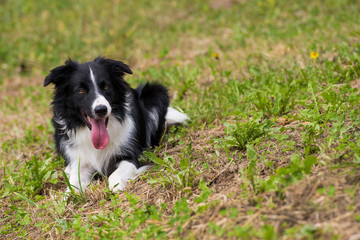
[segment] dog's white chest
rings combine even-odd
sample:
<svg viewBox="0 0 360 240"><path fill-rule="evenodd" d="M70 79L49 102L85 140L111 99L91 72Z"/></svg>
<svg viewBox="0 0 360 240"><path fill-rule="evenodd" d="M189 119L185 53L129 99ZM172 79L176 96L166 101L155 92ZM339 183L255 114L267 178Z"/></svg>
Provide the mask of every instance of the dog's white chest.
<svg viewBox="0 0 360 240"><path fill-rule="evenodd" d="M89 168L102 173L105 174L109 164L109 162L115 155L119 155L127 145L131 143L134 127L134 123L130 117L126 117L123 122L120 123L115 117L110 116L108 124L108 131L110 138L108 145L103 149L95 149L91 140L91 131L86 127L77 128L76 132L69 132L69 140L61 145L64 147L65 153L70 160L69 165L74 166L74 164L78 165L80 160L80 168L84 167Z"/></svg>

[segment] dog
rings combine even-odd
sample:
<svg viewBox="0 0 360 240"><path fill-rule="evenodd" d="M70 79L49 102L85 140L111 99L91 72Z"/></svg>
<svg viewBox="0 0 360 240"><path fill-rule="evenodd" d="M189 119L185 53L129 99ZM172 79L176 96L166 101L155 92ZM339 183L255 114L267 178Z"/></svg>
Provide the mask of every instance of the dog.
<svg viewBox="0 0 360 240"><path fill-rule="evenodd" d="M163 85L156 83L148 83L140 85L135 89L131 88L129 84L123 78L125 74L132 74L130 67L123 62L99 57L92 62L80 63L69 58L64 65L52 69L44 81L44 88L50 84L55 84L52 106L53 114L52 122L55 130L54 137L57 153L64 157L66 167L65 171L68 175L70 184L77 191L86 189L95 173L107 176L110 190L115 191L124 190L128 181L135 178L141 173L150 169L150 165L142 165L139 160L143 151L159 144L165 130L165 125L169 126L183 123L189 119L187 115L169 106L169 98L167 89Z"/></svg>

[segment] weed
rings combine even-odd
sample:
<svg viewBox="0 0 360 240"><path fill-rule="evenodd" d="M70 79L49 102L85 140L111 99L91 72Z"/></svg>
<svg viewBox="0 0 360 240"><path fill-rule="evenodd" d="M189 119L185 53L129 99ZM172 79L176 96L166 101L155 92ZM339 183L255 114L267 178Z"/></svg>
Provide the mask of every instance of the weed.
<svg viewBox="0 0 360 240"><path fill-rule="evenodd" d="M29 197L33 197L38 194L41 194L41 191L45 183L48 182L53 184L57 183L58 179L57 167L62 165L61 161L58 160L51 157L44 159L38 156L32 156L30 160L24 163L20 162L14 163L20 165L20 171L14 171L14 168L7 166L5 167L6 171L2 181L4 186L1 190L1 193L4 198L13 192L15 192L20 196ZM22 168L22 164L24 164Z"/></svg>
<svg viewBox="0 0 360 240"><path fill-rule="evenodd" d="M276 75L272 73L269 73L265 75L261 75L253 74L253 77L258 80L256 81L266 83L262 86L260 85L256 85L249 89L247 93L249 99L256 108L259 111L263 112L267 117L283 115L293 108L294 104L294 92L298 89L298 85L294 80L291 72L285 72L280 75ZM271 82L271 84L267 83Z"/></svg>
<svg viewBox="0 0 360 240"><path fill-rule="evenodd" d="M256 166L256 165L258 161L258 157L256 152L252 145L248 145L247 148L247 157L249 161L249 163L248 167L244 170L245 176L248 180L249 181L253 191L256 192L258 191L258 180L257 175L258 177L258 172Z"/></svg>
<svg viewBox="0 0 360 240"><path fill-rule="evenodd" d="M173 215L169 220L169 224L173 226L176 225L176 229L179 235L183 229L182 230L182 226L190 217L190 215L191 211L188 206L187 199L184 197L180 199L182 200L177 201L175 204L174 208L172 209L173 213Z"/></svg>
<svg viewBox="0 0 360 240"><path fill-rule="evenodd" d="M197 197L194 200L195 203L207 203L208 199L212 192L212 191L203 180L203 178L201 178L199 184L199 189L201 190L201 194ZM209 205L205 204L206 205L201 205L197 208L197 212L202 212L208 209Z"/></svg>
<svg viewBox="0 0 360 240"><path fill-rule="evenodd" d="M290 165L286 167L282 167L277 169L276 174L272 175L269 180L263 182L259 187L260 191L267 191L274 190L281 195L285 187L286 187L294 183L303 178L306 174L310 174L312 167L316 164L318 159L313 155L308 155L303 159L297 154L293 154L290 158Z"/></svg>
<svg viewBox="0 0 360 240"><path fill-rule="evenodd" d="M305 130L302 134L303 140L303 145L305 150L304 152L305 156L306 156L310 154L314 154L318 152L319 150L319 148L317 144L319 138L324 129L320 127L320 124L318 124L315 122L305 126Z"/></svg>
<svg viewBox="0 0 360 240"><path fill-rule="evenodd" d="M225 141L229 146L236 147L242 150L246 149L246 145L251 144L255 140L266 134L272 124L272 122L268 120L261 121L259 117L254 117L254 119L244 123L238 121L234 124L224 124L227 128L225 131L228 135L225 140Z"/></svg>
<svg viewBox="0 0 360 240"><path fill-rule="evenodd" d="M192 187L194 183L193 181L196 176L200 174L200 172L195 171L195 167L192 163L192 153L191 155L192 147L190 143L184 150L182 155L180 155L180 161L178 167L174 158L165 154L163 159L157 157L154 153L150 152L144 152L144 156L161 167L162 169L153 176L149 181L150 184L161 183L164 187L175 186L179 190L183 190L188 191L189 187Z"/></svg>
<svg viewBox="0 0 360 240"><path fill-rule="evenodd" d="M216 236L221 237L226 233L226 229L223 228L217 225L213 222L209 222L208 227L208 231L210 234L215 233Z"/></svg>

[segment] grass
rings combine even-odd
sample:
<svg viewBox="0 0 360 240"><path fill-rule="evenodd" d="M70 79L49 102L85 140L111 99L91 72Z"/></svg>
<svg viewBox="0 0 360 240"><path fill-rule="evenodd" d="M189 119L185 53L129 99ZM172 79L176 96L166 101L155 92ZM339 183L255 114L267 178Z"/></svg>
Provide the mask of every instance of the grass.
<svg viewBox="0 0 360 240"><path fill-rule="evenodd" d="M358 15L360 8L356 0L298 1L272 0L240 1L123 1L113 0L105 2L96 0L70 2L42 0L38 1L1 1L0 6L1 36L0 41L0 154L1 163L0 182L0 236L5 239L22 238L74 238L177 239L348 239L357 234L360 227L359 183L360 177L359 91L360 87L360 21ZM149 173L130 183L124 192L110 193L105 180L95 180L86 192L64 199L68 180L63 174L63 162L55 153L50 109L51 89L42 88L44 76L68 57L84 62L94 59L98 54L124 61L132 66L134 74L126 78L133 87L146 80L161 82L169 88L173 106L183 109L191 118L190 124L170 130L159 148L145 154L146 160L154 162L155 166ZM315 58L311 57L311 51L320 54Z"/></svg>

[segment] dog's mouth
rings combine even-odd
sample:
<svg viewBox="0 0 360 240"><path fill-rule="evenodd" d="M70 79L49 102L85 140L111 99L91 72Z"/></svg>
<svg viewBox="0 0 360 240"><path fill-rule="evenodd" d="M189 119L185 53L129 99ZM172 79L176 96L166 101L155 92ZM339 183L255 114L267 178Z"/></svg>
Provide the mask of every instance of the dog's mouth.
<svg viewBox="0 0 360 240"><path fill-rule="evenodd" d="M80 111L83 118L86 124L90 131L91 129L92 131L92 122L91 124L92 119L92 118L91 118L87 115L86 115L84 111ZM105 126L107 127L108 122L109 118L107 116L106 118L98 119L94 119L92 120L96 120L95 121L104 119L105 121Z"/></svg>
<svg viewBox="0 0 360 240"><path fill-rule="evenodd" d="M96 149L104 149L107 145L110 139L109 135L107 131L107 126L109 118L108 117L104 118L100 118L98 119L92 118L85 114L85 112L81 111L80 111L83 118L88 128L90 129L91 133L91 140L93 144Z"/></svg>

